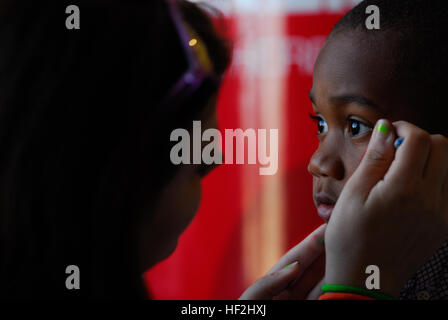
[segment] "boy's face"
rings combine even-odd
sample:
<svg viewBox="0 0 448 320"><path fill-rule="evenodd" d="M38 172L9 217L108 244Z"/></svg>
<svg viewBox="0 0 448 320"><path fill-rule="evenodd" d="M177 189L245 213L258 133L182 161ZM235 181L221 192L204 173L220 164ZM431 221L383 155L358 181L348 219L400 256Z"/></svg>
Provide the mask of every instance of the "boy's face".
<svg viewBox="0 0 448 320"><path fill-rule="evenodd" d="M333 208L345 184L357 167L369 142L372 130L376 122L383 117L392 121L401 120L416 122L417 116L411 112L405 89L393 80L394 61L392 52L394 48L394 34L376 36L368 43L364 32L348 30L344 30L331 36L320 53L315 65L313 79L313 85L310 94L314 109L319 141L319 146L311 158L308 169L313 176L313 187L314 201L320 217L328 222Z"/></svg>

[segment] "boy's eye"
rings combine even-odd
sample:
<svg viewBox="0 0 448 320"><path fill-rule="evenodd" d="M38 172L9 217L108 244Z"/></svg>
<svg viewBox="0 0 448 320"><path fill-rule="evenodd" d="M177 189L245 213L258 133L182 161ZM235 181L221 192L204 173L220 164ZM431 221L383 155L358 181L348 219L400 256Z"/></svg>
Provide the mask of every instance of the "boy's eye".
<svg viewBox="0 0 448 320"><path fill-rule="evenodd" d="M350 135L352 136L356 136L363 135L372 130L372 128L358 120L354 119L349 119L348 124L348 130Z"/></svg>
<svg viewBox="0 0 448 320"><path fill-rule="evenodd" d="M317 134L318 135L325 133L328 131L328 126L326 122L322 117L318 116L310 115L310 116L315 122L317 126L318 131Z"/></svg>
<svg viewBox="0 0 448 320"><path fill-rule="evenodd" d="M324 122L326 121L322 119L320 120L319 120L317 124L318 126L318 134L326 133L328 130L328 126L326 122Z"/></svg>

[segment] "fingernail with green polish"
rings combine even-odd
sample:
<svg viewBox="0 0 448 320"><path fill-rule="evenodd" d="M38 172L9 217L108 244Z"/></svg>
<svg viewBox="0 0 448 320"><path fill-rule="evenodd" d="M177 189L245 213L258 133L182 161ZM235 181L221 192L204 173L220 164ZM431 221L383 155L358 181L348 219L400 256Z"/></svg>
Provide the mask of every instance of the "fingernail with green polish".
<svg viewBox="0 0 448 320"><path fill-rule="evenodd" d="M377 128L377 132L378 131L384 134L388 134L389 130L387 126L384 124L379 124Z"/></svg>
<svg viewBox="0 0 448 320"><path fill-rule="evenodd" d="M294 262L284 267L284 269L289 269L290 267L295 265L299 263L297 262L298 261Z"/></svg>

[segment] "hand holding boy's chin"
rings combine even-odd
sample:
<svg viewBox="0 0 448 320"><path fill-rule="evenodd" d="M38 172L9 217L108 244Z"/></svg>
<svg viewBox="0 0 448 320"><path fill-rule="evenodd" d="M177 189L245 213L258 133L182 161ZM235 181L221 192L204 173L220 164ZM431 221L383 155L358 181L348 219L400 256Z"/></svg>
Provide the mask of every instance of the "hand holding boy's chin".
<svg viewBox="0 0 448 320"><path fill-rule="evenodd" d="M325 233L326 224L319 227L310 234L302 241L286 253L272 268L266 275L259 279L242 294L239 300L294 300L315 299L319 296L322 279L324 277L325 263L324 233Z"/></svg>
<svg viewBox="0 0 448 320"><path fill-rule="evenodd" d="M380 291L398 298L401 289L407 281L448 238L448 140L440 135L431 135L409 123L400 121L393 124L381 119L377 124L365 156L360 165L347 183L336 204L327 227L325 238L326 248L326 264L325 283L330 284L350 285L366 288L366 268L370 265L378 266L380 273ZM403 143L396 151L393 144L396 136L404 138Z"/></svg>

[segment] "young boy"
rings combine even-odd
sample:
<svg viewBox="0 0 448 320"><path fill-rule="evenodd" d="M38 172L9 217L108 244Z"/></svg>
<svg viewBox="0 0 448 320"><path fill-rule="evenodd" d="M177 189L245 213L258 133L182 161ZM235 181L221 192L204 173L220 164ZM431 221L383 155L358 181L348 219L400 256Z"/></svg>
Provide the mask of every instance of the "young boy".
<svg viewBox="0 0 448 320"><path fill-rule="evenodd" d="M448 48L447 41L447 10L446 1L402 0L398 1L378 0L366 0L355 7L340 20L331 33L315 64L313 84L310 96L315 114L311 116L316 122L320 144L309 164L309 170L313 176L314 199L319 215L327 222L334 206L345 184L357 167L369 142L374 124L383 117L393 121L402 120L410 122L431 133L437 133L448 136L448 127L443 116L445 100L444 91L446 83ZM408 282L401 292L400 299L448 299L448 243L445 243L432 257ZM376 5L380 11L380 30L366 29L366 8L370 5Z"/></svg>
<svg viewBox="0 0 448 320"><path fill-rule="evenodd" d="M365 0L344 16L334 28L320 53L315 65L313 83L310 95L315 115L310 116L316 121L319 146L309 162L309 170L313 177L313 188L314 200L320 217L328 223L339 196L345 195L340 201L349 200L346 192L341 195L343 188L358 167L371 139L379 141L371 134L376 122L381 119L416 125L432 135L430 139L442 140L438 133L448 137L448 129L442 116L448 63L447 26L448 7L443 0ZM417 254L416 246L429 257L440 244L445 242L408 281L394 296L404 299L448 299L448 243L444 237L434 233L421 231L427 226L434 225L430 215L424 215L427 204L419 199L431 199L429 203L439 211L438 202L445 201L447 196L442 192L440 198L430 196L438 194L438 184L430 180L428 186L417 188L418 193L411 198L412 210L422 214L407 215L408 203L402 203L391 195L391 199L396 203L394 212L382 212L383 223L393 216L394 222L387 226L381 223L372 233L377 236L391 231L397 234L410 232L412 224L422 226L409 243L410 253L394 251L394 239L383 239L381 258L400 262L393 265L394 271L407 275L400 282L400 287L421 264L417 264L409 273L401 268L405 261L396 260L400 253L413 259ZM322 240L326 226L321 226L285 255L270 271L243 294L242 299L292 298L297 299L309 298L314 299L320 295L320 283L334 284L328 272L335 273L330 267L324 277ZM445 176L446 139L443 137L442 152L431 148L433 162L427 160L424 172L442 181ZM336 210L331 224L333 234L353 231L348 235L350 246L355 244L361 226L345 225L340 223L342 215L349 213ZM372 4L380 9L380 30L369 30L366 26L366 8ZM403 157L406 153L396 154L397 161L405 160L419 165L425 154L424 148L415 148L412 157ZM426 177L419 176L416 169L414 177L402 180L416 181L414 188ZM341 258L350 264L351 259L342 246ZM332 254L333 241L329 241L324 248ZM419 145L412 138L405 143ZM384 177L383 186L392 180ZM354 212L365 217L366 212ZM371 252L365 252L369 261ZM397 162L395 169L404 163ZM433 164L431 168L426 167L428 163Z"/></svg>

